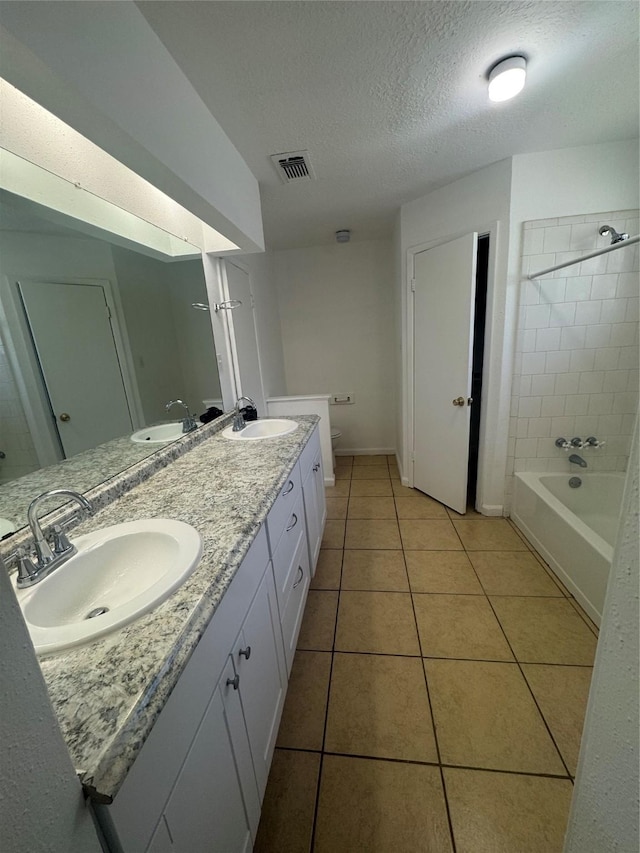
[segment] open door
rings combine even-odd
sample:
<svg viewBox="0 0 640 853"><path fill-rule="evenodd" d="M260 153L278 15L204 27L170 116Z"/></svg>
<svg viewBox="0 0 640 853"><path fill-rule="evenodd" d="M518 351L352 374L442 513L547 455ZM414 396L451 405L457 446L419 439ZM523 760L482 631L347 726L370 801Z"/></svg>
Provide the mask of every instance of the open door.
<svg viewBox="0 0 640 853"><path fill-rule="evenodd" d="M476 278L477 232L416 254L414 260L415 291L414 300L414 486L460 513L466 512L469 444L475 284Z"/></svg>

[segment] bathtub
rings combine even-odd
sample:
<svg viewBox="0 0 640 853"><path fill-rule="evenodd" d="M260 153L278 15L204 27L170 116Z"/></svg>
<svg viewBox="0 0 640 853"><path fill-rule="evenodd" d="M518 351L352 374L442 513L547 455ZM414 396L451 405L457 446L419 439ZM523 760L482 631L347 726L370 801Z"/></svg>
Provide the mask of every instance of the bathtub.
<svg viewBox="0 0 640 853"><path fill-rule="evenodd" d="M621 473L586 473L581 473L582 485L574 490L568 486L569 474L519 473L514 474L515 488L511 518L596 623L600 621L618 526L625 475Z"/></svg>

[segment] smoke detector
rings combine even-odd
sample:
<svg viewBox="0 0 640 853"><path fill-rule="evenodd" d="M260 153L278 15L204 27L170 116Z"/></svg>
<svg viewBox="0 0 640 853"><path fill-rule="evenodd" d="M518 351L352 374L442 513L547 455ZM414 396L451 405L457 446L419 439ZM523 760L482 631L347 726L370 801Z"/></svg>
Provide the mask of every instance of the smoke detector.
<svg viewBox="0 0 640 853"><path fill-rule="evenodd" d="M311 181L316 179L310 160L308 151L302 150L295 152L287 152L271 155L271 159L283 183L287 183L307 181Z"/></svg>

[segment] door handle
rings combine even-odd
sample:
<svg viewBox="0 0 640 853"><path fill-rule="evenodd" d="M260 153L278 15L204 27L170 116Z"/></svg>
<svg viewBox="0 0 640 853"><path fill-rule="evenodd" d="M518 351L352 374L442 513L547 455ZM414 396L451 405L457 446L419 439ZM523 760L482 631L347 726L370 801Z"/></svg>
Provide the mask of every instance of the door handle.
<svg viewBox="0 0 640 853"><path fill-rule="evenodd" d="M60 414L59 419L60 421L65 422L69 422L71 418L69 414L64 412Z"/></svg>
<svg viewBox="0 0 640 853"><path fill-rule="evenodd" d="M455 398L452 402L453 405L457 407L461 407L465 405L465 400L462 396Z"/></svg>

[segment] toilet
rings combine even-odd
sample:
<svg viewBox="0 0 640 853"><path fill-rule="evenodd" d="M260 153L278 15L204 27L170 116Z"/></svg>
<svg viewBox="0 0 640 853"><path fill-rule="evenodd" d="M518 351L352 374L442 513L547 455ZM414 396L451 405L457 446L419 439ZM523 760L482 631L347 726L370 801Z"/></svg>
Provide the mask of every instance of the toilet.
<svg viewBox="0 0 640 853"><path fill-rule="evenodd" d="M334 468L335 466L335 451L337 443L340 438L342 434L341 430L332 427L331 432L331 439L333 456Z"/></svg>

